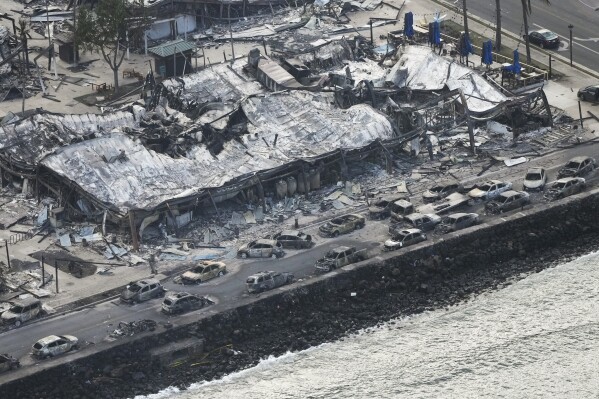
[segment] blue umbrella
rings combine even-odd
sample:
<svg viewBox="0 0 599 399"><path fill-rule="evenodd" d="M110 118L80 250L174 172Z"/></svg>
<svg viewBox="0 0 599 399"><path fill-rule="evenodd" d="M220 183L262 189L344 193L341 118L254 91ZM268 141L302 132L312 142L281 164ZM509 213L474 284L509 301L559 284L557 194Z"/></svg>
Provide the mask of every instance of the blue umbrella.
<svg viewBox="0 0 599 399"><path fill-rule="evenodd" d="M405 15L404 24L404 33L407 37L411 39L414 35L413 22L413 13L408 11Z"/></svg>
<svg viewBox="0 0 599 399"><path fill-rule="evenodd" d="M440 31L440 22L437 20L436 19L433 23L433 43L437 45L439 45L441 42Z"/></svg>
<svg viewBox="0 0 599 399"><path fill-rule="evenodd" d="M493 61L492 57L492 53L493 45L491 40L489 40L483 43L482 54L482 63L483 63L487 65L491 65Z"/></svg>
<svg viewBox="0 0 599 399"><path fill-rule="evenodd" d="M473 53L473 49L468 35L464 34L462 37L461 49L461 56L466 57L469 55L467 54Z"/></svg>
<svg viewBox="0 0 599 399"><path fill-rule="evenodd" d="M511 64L512 70L515 74L520 74L521 72L521 66L519 62L519 54L518 49L515 49L513 53L514 57L514 61L512 65Z"/></svg>

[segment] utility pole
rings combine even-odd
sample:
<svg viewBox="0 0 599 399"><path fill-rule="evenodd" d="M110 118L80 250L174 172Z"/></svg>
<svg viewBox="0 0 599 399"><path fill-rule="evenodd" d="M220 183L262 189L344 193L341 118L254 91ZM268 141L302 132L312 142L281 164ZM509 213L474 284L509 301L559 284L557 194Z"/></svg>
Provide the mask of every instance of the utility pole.
<svg viewBox="0 0 599 399"><path fill-rule="evenodd" d="M570 56L570 65L572 68L573 64L573 53L572 44L573 30L574 26L571 24L568 25L569 31L569 38Z"/></svg>
<svg viewBox="0 0 599 399"><path fill-rule="evenodd" d="M466 0L463 0L463 15L464 25L464 29L466 36L469 36L468 22L467 13L467 4Z"/></svg>
<svg viewBox="0 0 599 399"><path fill-rule="evenodd" d="M53 53L51 50L52 45L50 32L49 15L49 0L46 0L46 6L47 20L47 24L48 44L49 42L48 51L49 60L48 67L49 72L51 69L51 65Z"/></svg>

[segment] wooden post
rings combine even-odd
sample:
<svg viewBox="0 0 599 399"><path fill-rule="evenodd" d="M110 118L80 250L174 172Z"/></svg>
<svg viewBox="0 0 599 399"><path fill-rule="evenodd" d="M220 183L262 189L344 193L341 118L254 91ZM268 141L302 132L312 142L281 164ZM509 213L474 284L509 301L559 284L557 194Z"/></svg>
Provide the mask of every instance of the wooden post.
<svg viewBox="0 0 599 399"><path fill-rule="evenodd" d="M46 286L45 285L45 266L44 257L42 254L41 258L41 262L42 276L42 287Z"/></svg>
<svg viewBox="0 0 599 399"><path fill-rule="evenodd" d="M214 200L210 190L208 190L208 193L211 201L217 213L217 218L218 216L219 223L222 223L221 216L218 208Z"/></svg>
<svg viewBox="0 0 599 399"><path fill-rule="evenodd" d="M257 177L258 195L261 202L261 205L263 209L263 213L266 214L266 207L265 200L264 189L260 178L258 177L260 176L255 176Z"/></svg>
<svg viewBox="0 0 599 399"><path fill-rule="evenodd" d="M129 220L130 230L132 238L132 243L134 251L138 251L139 249L139 244L135 223L135 219L134 212L130 210L129 213Z"/></svg>
<svg viewBox="0 0 599 399"><path fill-rule="evenodd" d="M578 107L579 111L580 123L581 128L585 127L583 125L583 120L581 107L581 103L582 102L578 101Z"/></svg>
<svg viewBox="0 0 599 399"><path fill-rule="evenodd" d="M58 274L57 260L55 258L54 262L55 270L55 274L56 290L57 295L59 292Z"/></svg>
<svg viewBox="0 0 599 399"><path fill-rule="evenodd" d="M11 270L11 265L10 261L9 250L8 248L9 244L8 240L5 240L6 250L7 261L8 269Z"/></svg>

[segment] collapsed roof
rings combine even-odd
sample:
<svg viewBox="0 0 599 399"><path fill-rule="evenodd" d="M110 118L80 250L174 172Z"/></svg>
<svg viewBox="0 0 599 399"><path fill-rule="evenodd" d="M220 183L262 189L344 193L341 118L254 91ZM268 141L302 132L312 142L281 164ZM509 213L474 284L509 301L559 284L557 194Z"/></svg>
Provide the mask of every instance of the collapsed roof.
<svg viewBox="0 0 599 399"><path fill-rule="evenodd" d="M412 45L405 47L398 61L390 71L386 81L400 87L407 87L414 90L443 90L446 86L449 90L461 89L466 97L467 104L470 111L478 113L488 112L497 106L508 100L506 96L489 83L481 76L471 69L458 63L457 61L448 59L437 54L429 47Z"/></svg>
<svg viewBox="0 0 599 399"><path fill-rule="evenodd" d="M290 92L253 96L242 101L241 106L250 121L249 134L225 143L222 151L215 157L202 143L189 151L188 157L176 159L148 150L144 146L121 133L115 133L63 147L42 160L41 164L51 171L75 184L99 205L123 215L130 210L151 210L172 199L199 196L204 189L220 187L240 177L246 176L251 177L257 172L272 169L300 159L307 159L344 149L353 149L365 146L375 141L394 138L394 130L386 117L368 105L360 104L345 110L334 108L331 93Z"/></svg>

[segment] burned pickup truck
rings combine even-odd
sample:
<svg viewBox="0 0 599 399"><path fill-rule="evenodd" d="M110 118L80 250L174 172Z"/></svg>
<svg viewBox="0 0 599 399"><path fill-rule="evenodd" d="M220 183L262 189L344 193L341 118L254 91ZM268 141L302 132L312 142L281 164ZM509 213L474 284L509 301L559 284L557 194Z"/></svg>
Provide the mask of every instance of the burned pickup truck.
<svg viewBox="0 0 599 399"><path fill-rule="evenodd" d="M355 230L363 228L365 224L365 219L363 216L356 214L348 214L331 219L330 221L319 227L319 232L322 236L327 237L336 237L342 234L350 233Z"/></svg>
<svg viewBox="0 0 599 399"><path fill-rule="evenodd" d="M328 272L352 263L364 260L366 258L363 251L357 251L355 247L340 246L331 250L322 258L316 261L315 268L320 272Z"/></svg>
<svg viewBox="0 0 599 399"><path fill-rule="evenodd" d="M276 288L294 282L294 274L287 272L262 271L248 277L246 281L246 285L249 293L257 293Z"/></svg>

